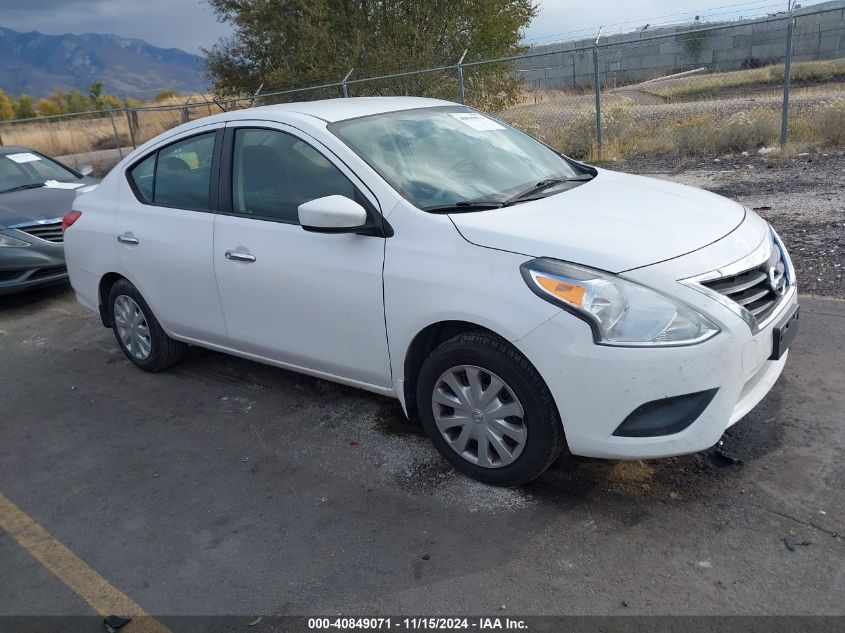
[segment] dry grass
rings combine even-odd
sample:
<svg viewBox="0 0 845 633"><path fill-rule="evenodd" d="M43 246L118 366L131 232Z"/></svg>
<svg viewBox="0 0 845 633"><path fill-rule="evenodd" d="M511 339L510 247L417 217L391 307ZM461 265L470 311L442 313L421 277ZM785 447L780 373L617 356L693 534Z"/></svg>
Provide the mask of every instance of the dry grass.
<svg viewBox="0 0 845 633"><path fill-rule="evenodd" d="M746 70L722 73L715 73L655 82L640 87L642 90L669 100L703 95L709 93L768 86L779 89L784 80L784 66L781 64ZM792 67L792 80L795 84L830 82L838 80L845 80L845 59L838 59L795 63Z"/></svg>
<svg viewBox="0 0 845 633"><path fill-rule="evenodd" d="M781 118L779 111L760 108L738 112L728 116L720 116L715 112L697 113L667 124L664 120L644 120L634 115L636 108L624 102L616 102L603 108L602 117L603 151L599 154L596 141L595 116L592 108L584 107L568 114L566 122L559 125L544 124L531 110L522 109L502 114L503 118L561 151L578 159L593 161L650 154L715 155L755 151L763 147L779 146ZM845 97L831 99L817 106L795 112L790 120L790 143L802 149L845 145Z"/></svg>
<svg viewBox="0 0 845 633"><path fill-rule="evenodd" d="M618 158L640 154L675 153L681 155L714 154L747 151L778 144L780 133L780 103L778 99L735 99L742 93L722 95L723 98L677 104L643 104L621 93L608 92L602 112L603 152L598 156L592 95L569 91L523 91L519 104L497 114L516 126L572 156L581 159ZM117 136L124 147L131 144L127 118L125 111L114 111L115 131L109 118L93 119L71 118L0 126L3 143L30 147L52 155L78 154L117 147ZM793 110L790 122L790 143L803 147L845 145L845 96L843 83L828 83L811 89L813 96L799 101L805 104ZM782 82L783 66L673 80L649 85L647 90L675 96L717 91L769 82L775 85ZM138 111L134 139L139 144L182 122L184 97L173 97L159 105L173 105L169 110ZM795 81L834 81L845 76L845 60L799 63L793 66ZM198 96L187 105L191 120L221 111L215 104L206 105L204 96Z"/></svg>
<svg viewBox="0 0 845 633"><path fill-rule="evenodd" d="M121 146L131 146L131 138L126 111L116 110L113 114L114 126L110 117L88 118L69 116L64 118L11 124L0 126L0 136L4 145L19 145L35 149L49 155L58 156L83 153L118 147L118 140ZM160 110L140 110L135 112L135 142L140 144L183 122L183 108L186 104L185 97L172 97L156 105L171 105L174 109ZM202 95L191 99L186 106L190 120L221 112L220 108L213 104L207 106Z"/></svg>

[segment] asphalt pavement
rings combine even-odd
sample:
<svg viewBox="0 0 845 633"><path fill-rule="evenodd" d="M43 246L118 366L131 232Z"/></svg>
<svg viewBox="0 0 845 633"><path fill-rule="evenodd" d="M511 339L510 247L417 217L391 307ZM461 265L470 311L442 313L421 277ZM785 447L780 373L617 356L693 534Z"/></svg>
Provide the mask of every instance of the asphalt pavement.
<svg viewBox="0 0 845 633"><path fill-rule="evenodd" d="M740 464L708 452L665 460L617 462L562 457L541 480L520 489L489 488L453 472L393 400L201 349L191 349L178 367L156 376L138 371L121 355L111 334L62 287L0 300L0 500L0 611L0 615L92 614L98 595L121 595L152 615L479 614L845 614L845 342L845 301L802 296L802 326L781 379L766 399L725 437L725 452Z"/></svg>

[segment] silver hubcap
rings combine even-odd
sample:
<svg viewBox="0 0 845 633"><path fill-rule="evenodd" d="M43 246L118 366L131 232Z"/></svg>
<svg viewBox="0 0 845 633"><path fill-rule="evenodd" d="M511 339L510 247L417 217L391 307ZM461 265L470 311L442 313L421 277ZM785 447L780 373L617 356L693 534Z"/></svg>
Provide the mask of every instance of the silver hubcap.
<svg viewBox="0 0 845 633"><path fill-rule="evenodd" d="M435 423L450 447L469 462L485 468L497 468L509 465L518 458L524 448L527 438L523 407L510 388L503 380L491 372L477 366L464 365L454 367L444 372L435 383L432 402Z"/></svg>
<svg viewBox="0 0 845 633"><path fill-rule="evenodd" d="M119 295L114 301L114 317L119 337L126 351L138 360L145 360L151 355L151 340L149 327L145 316L138 304L130 297L126 295Z"/></svg>

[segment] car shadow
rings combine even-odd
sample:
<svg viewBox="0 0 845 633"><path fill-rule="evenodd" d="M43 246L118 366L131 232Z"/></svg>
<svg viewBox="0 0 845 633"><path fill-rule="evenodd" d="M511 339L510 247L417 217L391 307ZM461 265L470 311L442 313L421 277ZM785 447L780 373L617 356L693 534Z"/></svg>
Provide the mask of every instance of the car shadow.
<svg viewBox="0 0 845 633"><path fill-rule="evenodd" d="M66 281L61 281L55 283L10 294L4 295L0 295L0 313L9 312L20 309L25 309L60 299L66 296L71 290L70 284Z"/></svg>
<svg viewBox="0 0 845 633"><path fill-rule="evenodd" d="M702 498L724 495L737 485L747 468L783 444L783 427L779 422L784 381L781 381L749 415L726 431L719 446L693 454L652 460L609 460L578 457L565 451L539 479L519 488L525 494L563 509L612 497L615 502L670 501L687 502ZM408 420L399 402L393 399L289 371L202 349L192 348L174 372L239 386L254 390L288 391L315 406L322 406L327 399L336 403L346 401L367 412L358 423L389 441L397 440L410 445L424 454L424 458L402 471L400 487L431 490L452 477L463 477L452 472L451 466L435 452L418 420ZM355 430L356 420L348 420L348 429Z"/></svg>
<svg viewBox="0 0 845 633"><path fill-rule="evenodd" d="M652 460L614 460L579 457L565 451L540 478L521 487L524 492L537 499L569 510L577 502L597 501L612 497L615 503L626 500L639 503L644 500L686 502L708 497L721 496L736 488L747 470L782 445L784 433L779 414L784 385L778 384L756 409L727 430L716 446L698 453ZM406 418L399 402L390 400L381 405L375 426L386 435L426 438L421 425Z"/></svg>

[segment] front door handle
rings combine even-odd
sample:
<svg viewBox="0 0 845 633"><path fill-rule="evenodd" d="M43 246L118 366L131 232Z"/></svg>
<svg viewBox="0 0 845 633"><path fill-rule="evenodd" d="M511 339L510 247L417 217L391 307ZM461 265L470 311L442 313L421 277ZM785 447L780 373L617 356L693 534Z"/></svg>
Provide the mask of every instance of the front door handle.
<svg viewBox="0 0 845 633"><path fill-rule="evenodd" d="M117 242L124 244L135 245L139 244L139 240L133 236L131 232L124 233L126 234L117 236Z"/></svg>
<svg viewBox="0 0 845 633"><path fill-rule="evenodd" d="M225 253L225 257L230 260L245 262L251 263L256 261L256 257L248 253L243 253L245 252L227 250Z"/></svg>

